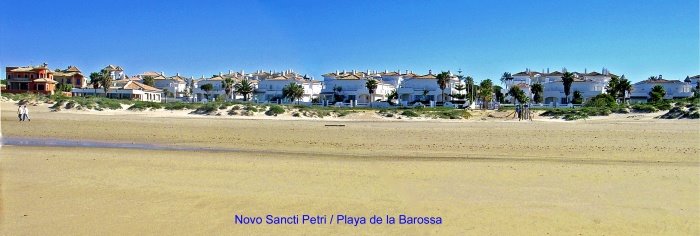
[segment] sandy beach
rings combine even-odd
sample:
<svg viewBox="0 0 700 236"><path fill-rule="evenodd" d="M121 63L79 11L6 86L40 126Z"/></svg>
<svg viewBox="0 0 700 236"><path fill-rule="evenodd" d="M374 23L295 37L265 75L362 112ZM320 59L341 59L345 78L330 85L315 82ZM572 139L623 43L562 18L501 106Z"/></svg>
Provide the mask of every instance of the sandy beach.
<svg viewBox="0 0 700 236"><path fill-rule="evenodd" d="M46 138L127 143L147 143L184 147L212 148L212 151L175 151L72 147L6 146L0 148L0 235L164 234L169 235L214 234L404 234L463 235L467 234L584 235L699 235L700 231L700 124L697 120L656 120L646 116L636 118L625 116L567 122L538 119L533 122L516 122L497 120L439 121L396 121L353 119L242 119L141 112L50 112L46 105L31 107L32 122L17 123L14 103L2 102L2 134L6 137ZM386 215L441 216L443 225L258 225L239 225L232 223L236 214L254 215L343 214L362 216ZM325 124L344 124L344 127L326 127Z"/></svg>

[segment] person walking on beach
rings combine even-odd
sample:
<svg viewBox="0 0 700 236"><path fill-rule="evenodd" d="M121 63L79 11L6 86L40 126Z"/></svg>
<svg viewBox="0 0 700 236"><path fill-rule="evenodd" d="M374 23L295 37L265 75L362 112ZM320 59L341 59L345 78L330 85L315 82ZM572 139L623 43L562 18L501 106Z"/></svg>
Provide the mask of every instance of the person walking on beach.
<svg viewBox="0 0 700 236"><path fill-rule="evenodd" d="M24 105L23 108L23 120L31 121L30 117L29 116L29 111L26 105Z"/></svg>
<svg viewBox="0 0 700 236"><path fill-rule="evenodd" d="M17 114L18 114L18 118L20 122L23 121L24 114L24 110L21 104L20 106L19 104Z"/></svg>

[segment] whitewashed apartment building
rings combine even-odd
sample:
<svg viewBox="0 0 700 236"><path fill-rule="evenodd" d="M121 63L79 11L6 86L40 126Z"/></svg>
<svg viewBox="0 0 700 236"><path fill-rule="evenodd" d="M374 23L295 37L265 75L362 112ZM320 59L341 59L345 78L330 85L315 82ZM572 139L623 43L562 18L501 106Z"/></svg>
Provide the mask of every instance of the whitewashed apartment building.
<svg viewBox="0 0 700 236"><path fill-rule="evenodd" d="M560 71L549 72L549 70L540 72L532 71L528 69L524 71L513 74L511 80L507 80L505 86L503 93L507 93L510 87L517 86L526 93L526 95L532 99L533 94L531 90L531 85L538 83L543 85L543 92L544 104L553 105L566 104L567 100L562 80L562 76L568 71L565 67ZM569 102L572 100L574 91L579 91L582 95L584 102L600 94L605 93L605 89L614 74L610 73L607 69L603 68L601 73L593 71L589 73L587 70L582 73L578 72L572 72L574 76L574 80L571 86L570 93L568 97ZM510 96L507 96L505 100L512 101Z"/></svg>

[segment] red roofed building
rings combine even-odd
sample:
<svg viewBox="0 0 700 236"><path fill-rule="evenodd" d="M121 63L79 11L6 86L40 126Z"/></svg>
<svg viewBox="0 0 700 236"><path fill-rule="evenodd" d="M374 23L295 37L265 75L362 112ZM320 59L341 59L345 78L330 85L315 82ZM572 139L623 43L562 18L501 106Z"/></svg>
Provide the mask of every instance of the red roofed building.
<svg viewBox="0 0 700 236"><path fill-rule="evenodd" d="M38 93L50 95L54 93L56 81L53 78L53 72L49 69L47 64L45 63L39 66L15 67L6 67L7 85L3 92L10 93Z"/></svg>

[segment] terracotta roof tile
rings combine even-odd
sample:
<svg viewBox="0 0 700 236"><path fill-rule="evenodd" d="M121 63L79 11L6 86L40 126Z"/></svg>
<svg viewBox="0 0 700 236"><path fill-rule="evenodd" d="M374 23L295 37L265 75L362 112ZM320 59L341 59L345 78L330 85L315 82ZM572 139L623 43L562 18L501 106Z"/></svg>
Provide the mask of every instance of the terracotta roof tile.
<svg viewBox="0 0 700 236"><path fill-rule="evenodd" d="M149 91L162 91L154 87L135 81L129 81L121 88L124 89L140 90Z"/></svg>

